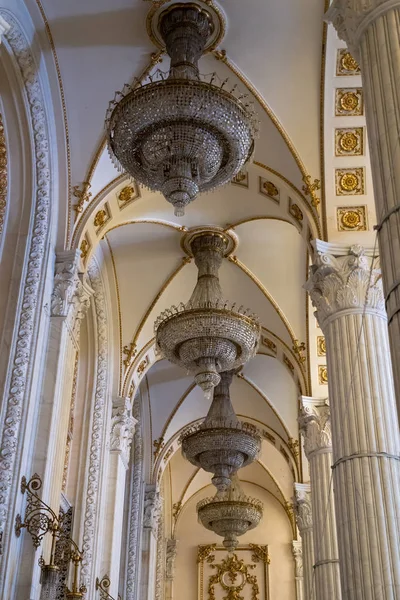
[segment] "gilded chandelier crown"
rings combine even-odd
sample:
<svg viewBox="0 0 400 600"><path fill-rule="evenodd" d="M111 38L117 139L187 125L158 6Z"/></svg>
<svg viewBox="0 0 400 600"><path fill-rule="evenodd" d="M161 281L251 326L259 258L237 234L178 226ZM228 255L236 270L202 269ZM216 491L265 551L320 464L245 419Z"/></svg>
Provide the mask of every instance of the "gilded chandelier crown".
<svg viewBox="0 0 400 600"><path fill-rule="evenodd" d="M212 481L220 492L225 491L231 484L231 477L241 468L248 465L256 459L260 451L261 445L261 437L256 427L248 423L239 421L234 411L230 398L229 388L232 381L233 371L221 373L221 381L214 389L214 396L207 416L200 425L190 427L181 435L182 450L183 456L194 465L214 474Z"/></svg>
<svg viewBox="0 0 400 600"><path fill-rule="evenodd" d="M179 365L189 372L194 374L195 381L209 397L213 389L220 381L220 372L231 370L244 364L256 354L260 332L260 325L256 316L242 307L236 308L235 304L231 305L223 299L218 273L229 241L224 234L213 231L205 231L191 239L191 248L198 271L198 278L196 286L189 301L173 307L163 312L155 323L156 344L160 352L171 362Z"/></svg>
<svg viewBox="0 0 400 600"><path fill-rule="evenodd" d="M209 79L199 76L198 61L202 54L213 27L210 13L196 3L175 4L160 14L159 31L171 60L169 73L156 72L145 85L136 82L116 94L108 109L106 120L108 147L116 166L128 172L135 180L154 191L160 191L174 207L176 216L182 216L186 205L194 199L199 192L209 191L227 183L236 175L251 154L257 129L257 124L252 106L245 95L237 95L235 87L229 91L227 80L218 84L218 77L213 73Z"/></svg>

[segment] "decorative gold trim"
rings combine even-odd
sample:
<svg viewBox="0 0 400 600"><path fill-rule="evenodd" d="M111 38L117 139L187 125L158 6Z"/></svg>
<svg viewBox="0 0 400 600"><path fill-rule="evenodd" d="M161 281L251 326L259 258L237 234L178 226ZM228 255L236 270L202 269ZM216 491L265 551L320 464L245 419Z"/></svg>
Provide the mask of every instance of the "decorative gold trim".
<svg viewBox="0 0 400 600"><path fill-rule="evenodd" d="M248 190L249 186L249 174L247 170L246 170L241 169L235 176L231 181L232 184L247 188Z"/></svg>
<svg viewBox="0 0 400 600"><path fill-rule="evenodd" d="M92 245L88 233L86 233L82 240L79 248L81 252L81 257L84 264L85 265L86 265L88 257L89 254L92 247Z"/></svg>
<svg viewBox="0 0 400 600"><path fill-rule="evenodd" d="M302 188L303 192L306 196L310 196L312 206L317 210L321 200L317 197L316 192L321 189L321 181L315 178L313 182L311 180L311 174L303 177L304 184Z"/></svg>
<svg viewBox="0 0 400 600"><path fill-rule="evenodd" d="M352 206L350 207L337 207L337 223L338 231L368 231L367 221L366 206Z"/></svg>
<svg viewBox="0 0 400 600"><path fill-rule="evenodd" d="M327 385L328 383L328 379L327 366L325 365L318 365L318 374L319 384L322 385Z"/></svg>
<svg viewBox="0 0 400 600"><path fill-rule="evenodd" d="M352 128L335 128L335 156L360 156L364 154L364 127L354 127Z"/></svg>
<svg viewBox="0 0 400 600"><path fill-rule="evenodd" d="M2 115L0 113L0 235L3 231L6 213L7 196L8 188L8 167L7 148L6 143L5 132Z"/></svg>
<svg viewBox="0 0 400 600"><path fill-rule="evenodd" d="M363 93L361 88L336 88L335 97L335 116L362 116L364 112Z"/></svg>
<svg viewBox="0 0 400 600"><path fill-rule="evenodd" d="M115 260L111 244L106 234L105 233L104 238L107 244L110 253L111 261L114 277L116 291L117 301L118 326L119 334L119 379L118 386L119 394L121 394L123 372L122 347L123 343L122 338L122 318L119 285Z"/></svg>
<svg viewBox="0 0 400 600"><path fill-rule="evenodd" d="M335 169L335 183L336 195L340 196L347 195L362 195L365 193L364 184L364 167L356 168Z"/></svg>
<svg viewBox="0 0 400 600"><path fill-rule="evenodd" d="M273 182L266 179L259 175L259 193L271 199L278 204L280 204L280 190Z"/></svg>
<svg viewBox="0 0 400 600"><path fill-rule="evenodd" d="M336 69L336 76L351 76L360 75L361 72L358 64L347 48L340 48L337 50Z"/></svg>
<svg viewBox="0 0 400 600"><path fill-rule="evenodd" d="M121 189L117 196L117 201L119 209L122 210L124 209L133 202L137 200L141 197L139 186L136 182L132 182L132 183L128 185Z"/></svg>
<svg viewBox="0 0 400 600"><path fill-rule="evenodd" d="M101 209L98 210L94 217L93 221L93 225L96 231L97 236L99 236L101 232L108 222L112 219L112 215L110 207L108 202L105 202Z"/></svg>
<svg viewBox="0 0 400 600"><path fill-rule="evenodd" d="M297 204L289 197L289 205L288 210L290 214L297 222L301 230L303 227L303 223L304 217L303 213Z"/></svg>
<svg viewBox="0 0 400 600"><path fill-rule="evenodd" d="M326 341L324 336L317 336L317 356L322 357L326 356Z"/></svg>
<svg viewBox="0 0 400 600"><path fill-rule="evenodd" d="M63 116L65 135L67 163L67 183L68 187L67 191L68 213L67 220L66 243L66 247L70 242L72 214L71 189L72 188L70 140L69 134L67 113L65 97L60 68L56 49L50 27L42 4L39 0L35 0L38 7L45 26L45 31L50 45L54 60L60 93Z"/></svg>

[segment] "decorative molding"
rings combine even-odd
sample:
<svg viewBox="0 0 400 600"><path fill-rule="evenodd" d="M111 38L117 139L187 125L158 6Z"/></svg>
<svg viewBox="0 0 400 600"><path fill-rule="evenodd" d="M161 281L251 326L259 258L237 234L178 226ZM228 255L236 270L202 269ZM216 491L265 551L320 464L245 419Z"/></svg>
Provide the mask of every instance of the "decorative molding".
<svg viewBox="0 0 400 600"><path fill-rule="evenodd" d="M349 195L362 195L365 193L364 184L364 167L356 168L335 169L335 185L336 195L340 196Z"/></svg>
<svg viewBox="0 0 400 600"><path fill-rule="evenodd" d="M292 540L292 553L294 558L295 564L295 578L303 578L303 554L302 541Z"/></svg>
<svg viewBox="0 0 400 600"><path fill-rule="evenodd" d="M100 270L94 259L89 266L88 272L91 284L94 291L93 295L97 329L97 363L94 402L91 425L89 448L89 462L87 470L88 476L86 491L86 497L84 513L83 550L84 552L81 573L90 588L93 578L95 542L95 535L100 495L101 463L102 450L104 443L103 425L106 419L108 390L108 344L106 310L104 293Z"/></svg>
<svg viewBox="0 0 400 600"><path fill-rule="evenodd" d="M154 532L156 531L160 517L162 505L162 501L158 487L154 484L147 484L145 490L144 500L143 521L143 528L150 528Z"/></svg>
<svg viewBox="0 0 400 600"><path fill-rule="evenodd" d="M357 206L353 207L337 207L337 221L338 231L364 231L368 230L367 223L366 206Z"/></svg>
<svg viewBox="0 0 400 600"><path fill-rule="evenodd" d="M353 127L351 128L335 128L335 156L360 156L364 154L364 127Z"/></svg>
<svg viewBox="0 0 400 600"><path fill-rule="evenodd" d="M63 474L62 483L62 493L66 492L70 459L70 453L73 436L74 428L74 415L76 398L77 384L78 371L79 363L79 353L77 350L75 357L72 386L69 416L69 421L66 444L64 460Z"/></svg>
<svg viewBox="0 0 400 600"><path fill-rule="evenodd" d="M364 113L364 108L363 93L361 88L336 88L335 105L335 116L362 116Z"/></svg>
<svg viewBox="0 0 400 600"><path fill-rule="evenodd" d="M280 190L273 182L266 179L259 175L259 191L262 195L266 196L274 201L278 204L280 203Z"/></svg>
<svg viewBox="0 0 400 600"><path fill-rule="evenodd" d="M123 187L117 195L117 199L120 210L124 208L130 204L135 200L140 199L140 192L139 188L135 182L131 184Z"/></svg>
<svg viewBox="0 0 400 600"><path fill-rule="evenodd" d="M23 401L28 390L31 371L30 367L38 321L37 314L41 308L38 304L39 295L43 284L43 270L49 234L50 206L50 160L48 134L44 96L41 87L38 68L31 54L31 42L26 39L18 23L8 11L0 8L0 14L3 31L20 69L29 107L33 139L36 174L36 190L34 202L34 213L24 279L21 291L21 309L17 314L14 328L15 341L10 352L10 375L8 387L5 391L0 447L0 538L3 543L6 533L4 529L8 514L11 490L14 490L14 478L17 474L16 461L21 420L27 409L28 403ZM6 32L4 23L10 25Z"/></svg>
<svg viewBox="0 0 400 600"><path fill-rule="evenodd" d="M317 356L322 357L326 356L326 343L325 336L317 336Z"/></svg>
<svg viewBox="0 0 400 600"><path fill-rule="evenodd" d="M165 576L166 580L172 581L174 579L175 571L175 562L177 554L177 548L178 540L173 538L167 540L166 545L166 555Z"/></svg>
<svg viewBox="0 0 400 600"><path fill-rule="evenodd" d="M300 415L298 419L300 429L304 437L304 450L309 461L313 455L322 451L332 451L332 439L330 413L329 403L328 399L318 399L302 396L301 401Z"/></svg>
<svg viewBox="0 0 400 600"><path fill-rule="evenodd" d="M120 454L123 463L126 469L128 469L131 446L135 430L135 426L137 423L136 419L132 416L131 411L132 406L129 398L125 397L119 397L113 401L110 437L110 451Z"/></svg>
<svg viewBox="0 0 400 600"><path fill-rule="evenodd" d="M6 213L6 209L8 186L8 166L7 149L3 119L0 113L0 236L3 231ZM0 44L1 42L1 35L2 19L0 16Z"/></svg>
<svg viewBox="0 0 400 600"><path fill-rule="evenodd" d="M348 310L363 312L368 311L378 313L386 319L385 307L380 270L371 265L371 259L367 257L364 248L359 245L355 245L346 248L347 253L343 255L341 250L339 256L329 252L329 244L322 245L322 251L318 251L319 243L313 243L317 250L314 264L310 267L310 276L305 286L310 295L313 304L316 309L316 316L323 331L328 320L338 315L341 311ZM331 251L335 251L334 245Z"/></svg>
<svg viewBox="0 0 400 600"><path fill-rule="evenodd" d="M141 401L139 396L134 403L132 411L137 423L135 430L133 444L132 479L130 495L131 500L129 518L128 547L126 577L125 596L125 600L134 600L138 592L137 581L138 561L139 552L141 516L143 481L143 444L141 424Z"/></svg>
<svg viewBox="0 0 400 600"><path fill-rule="evenodd" d="M328 383L328 376L327 365L318 365L318 380L320 385L327 385Z"/></svg>
<svg viewBox="0 0 400 600"><path fill-rule="evenodd" d="M360 75L360 68L357 62L351 54L347 48L341 48L337 50L336 76L351 76Z"/></svg>
<svg viewBox="0 0 400 600"><path fill-rule="evenodd" d="M235 176L231 181L231 183L242 187L248 188L249 186L249 175L247 170L246 170L241 169Z"/></svg>
<svg viewBox="0 0 400 600"><path fill-rule="evenodd" d="M157 541L156 564L156 572L155 589L154 600L164 600L165 574L166 548L166 541L164 535L164 517L163 510L160 510L160 515L158 520L157 531Z"/></svg>
<svg viewBox="0 0 400 600"><path fill-rule="evenodd" d="M297 525L301 534L307 530L312 528L313 524L312 517L311 490L310 484L294 483L294 490L295 494L293 500L293 507L296 519Z"/></svg>
<svg viewBox="0 0 400 600"><path fill-rule="evenodd" d="M354 56L358 57L358 51L361 38L364 33L370 24L390 10L399 8L400 4L400 0L334 0L329 9L325 15L325 20L333 25L337 32L339 38L345 41Z"/></svg>

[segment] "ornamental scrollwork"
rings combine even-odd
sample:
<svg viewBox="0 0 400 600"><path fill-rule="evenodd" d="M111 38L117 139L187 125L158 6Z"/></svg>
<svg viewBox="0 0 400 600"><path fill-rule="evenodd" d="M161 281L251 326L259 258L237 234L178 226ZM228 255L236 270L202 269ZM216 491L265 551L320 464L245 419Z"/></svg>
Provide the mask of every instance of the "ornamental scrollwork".
<svg viewBox="0 0 400 600"><path fill-rule="evenodd" d="M251 570L255 569L256 565L250 564L246 565L244 561L238 558L237 554L230 555L219 564L211 563L211 568L216 570L216 573L209 578L208 589L208 600L216 600L216 586L220 586L225 594L222 600L243 600L241 593L246 586L249 586L251 591L251 600L259 600L260 591L256 575L251 574Z"/></svg>
<svg viewBox="0 0 400 600"><path fill-rule="evenodd" d="M119 453L125 468L128 468L131 445L134 434L136 421L131 414L131 404L129 398L119 398L113 402L110 438L110 451Z"/></svg>

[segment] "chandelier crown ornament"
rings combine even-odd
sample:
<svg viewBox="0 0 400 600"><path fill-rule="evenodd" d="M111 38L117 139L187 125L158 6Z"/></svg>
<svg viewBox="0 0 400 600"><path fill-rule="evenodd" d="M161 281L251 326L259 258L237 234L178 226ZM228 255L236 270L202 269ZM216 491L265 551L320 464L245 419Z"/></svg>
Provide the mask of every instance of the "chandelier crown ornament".
<svg viewBox="0 0 400 600"><path fill-rule="evenodd" d="M194 465L214 474L212 481L220 493L226 491L231 484L231 478L238 470L254 461L259 454L261 446L261 435L255 426L248 423L239 421L234 411L230 397L230 387L234 371L220 373L221 380L214 390L214 396L207 416L201 424L187 428L180 438L183 456Z"/></svg>
<svg viewBox="0 0 400 600"><path fill-rule="evenodd" d="M226 492L219 492L213 497L204 499L197 504L197 510L199 522L207 529L224 538L223 545L229 552L233 552L236 548L239 542L237 538L258 525L263 515L263 504L257 499L251 498L245 495L240 485L237 475L233 475L231 485Z"/></svg>
<svg viewBox="0 0 400 600"><path fill-rule="evenodd" d="M210 13L199 5L191 3L173 4L160 14L159 31L171 60L169 74L158 71L143 85L137 81L116 94L107 111L106 124L108 147L116 167L128 172L130 176L153 191L160 191L175 208L175 215L183 216L185 208L199 193L212 190L231 181L251 155L257 130L257 122L252 104L245 95L238 95L235 85L229 92L226 80L218 84L219 79L215 73L208 78L200 77L198 61L212 32L213 22Z"/></svg>
<svg viewBox="0 0 400 600"><path fill-rule="evenodd" d="M204 231L191 239L191 248L198 270L198 280L191 297L187 304L182 303L163 312L155 322L156 345L159 351L171 362L181 366L194 375L195 381L210 399L212 390L220 381L220 372L231 370L244 364L256 354L260 333L260 325L256 316L242 307L237 308L234 303L231 307L223 297L218 275L218 271L228 245L227 235L214 231Z"/></svg>

